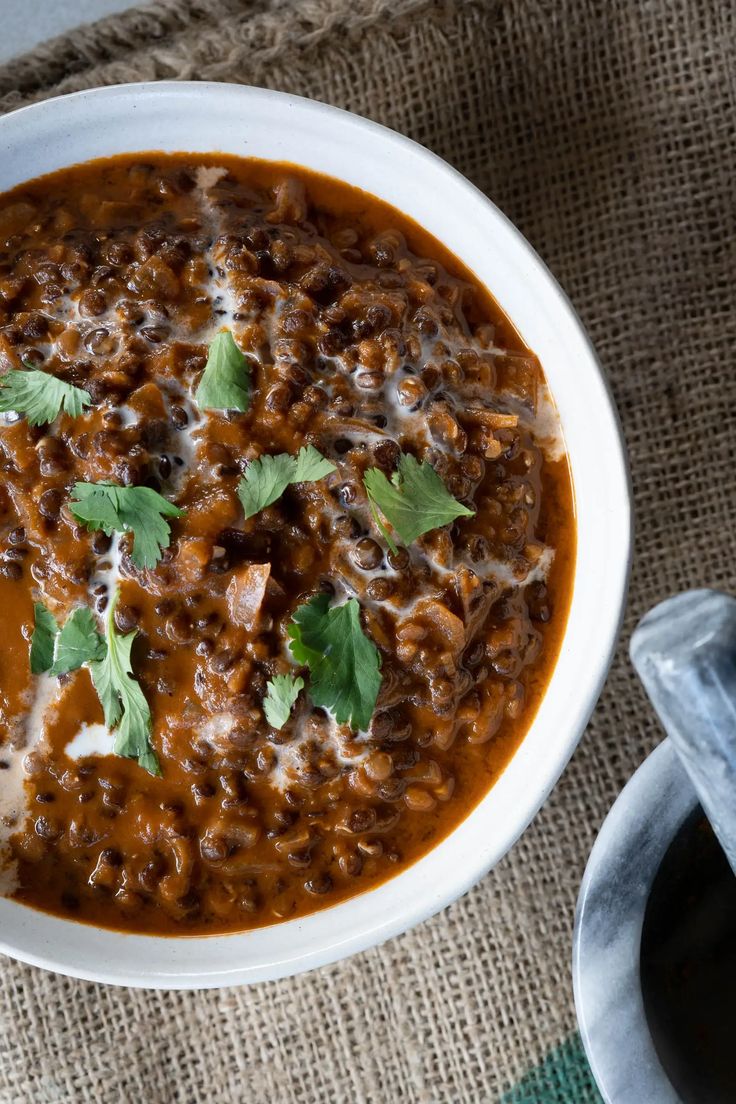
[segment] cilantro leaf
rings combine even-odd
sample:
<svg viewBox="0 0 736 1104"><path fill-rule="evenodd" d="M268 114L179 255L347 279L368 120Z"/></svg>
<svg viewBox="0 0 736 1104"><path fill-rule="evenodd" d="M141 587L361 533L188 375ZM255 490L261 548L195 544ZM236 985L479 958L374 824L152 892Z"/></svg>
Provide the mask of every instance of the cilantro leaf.
<svg viewBox="0 0 736 1104"><path fill-rule="evenodd" d="M184 512L152 489L147 487L122 487L108 482L92 483L77 482L74 487L70 508L75 517L90 529L100 529L109 536L113 531L133 533L134 537L131 559L138 568L150 569L155 567L163 549L168 547L170 542L170 527L162 515L169 517L181 517Z"/></svg>
<svg viewBox="0 0 736 1104"><path fill-rule="evenodd" d="M116 754L138 760L139 765L153 774L160 776L161 772L157 757L151 745L152 720L149 707L140 685L132 676L131 650L137 631L121 636L115 628L114 613L118 597L118 592L109 604L106 620L106 651L103 658L88 661L93 682L102 706L107 727L116 730L114 749Z"/></svg>
<svg viewBox="0 0 736 1104"><path fill-rule="evenodd" d="M336 470L335 466L318 452L312 445L301 448L296 457L286 453L262 456L249 464L237 487L246 520L279 499L289 485L300 482L314 482Z"/></svg>
<svg viewBox="0 0 736 1104"><path fill-rule="evenodd" d="M267 693L263 701L264 712L268 722L273 728L281 729L288 719L292 708L300 692L304 687L304 682L302 678L288 674L275 676L267 683Z"/></svg>
<svg viewBox="0 0 736 1104"><path fill-rule="evenodd" d="M245 518L249 518L280 498L286 488L293 480L295 461L291 455L284 453L276 455L265 455L249 463L245 473L239 482L238 495L243 506Z"/></svg>
<svg viewBox="0 0 736 1104"><path fill-rule="evenodd" d="M30 657L30 669L33 674L39 674L49 671L54 661L54 649L56 638L59 632L57 624L52 614L42 603L34 603L34 630L31 638Z"/></svg>
<svg viewBox="0 0 736 1104"><path fill-rule="evenodd" d="M30 663L32 673L37 674L47 672L53 677L76 670L90 660L103 658L105 653L105 642L98 632L93 614L87 607L75 608L60 631L52 614L42 603L35 603L34 608L35 625L31 640Z"/></svg>
<svg viewBox="0 0 736 1104"><path fill-rule="evenodd" d="M364 473L364 483L374 519L394 553L396 548L378 514L379 510L406 546L422 535L463 516L473 516L474 512L454 498L432 466L426 460L420 464L411 454L401 454L397 471L390 482L379 469L371 468Z"/></svg>
<svg viewBox="0 0 736 1104"><path fill-rule="evenodd" d="M250 402L250 369L249 362L236 344L232 334L229 330L223 330L216 335L210 346L206 365L195 394L195 400L202 409L234 410L244 412L248 410Z"/></svg>
<svg viewBox="0 0 736 1104"><path fill-rule="evenodd" d="M46 372L30 368L24 371L12 369L0 378L0 412L14 411L25 415L29 425L36 426L53 422L62 409L73 418L83 414L83 408L93 403L87 391L67 383Z"/></svg>
<svg viewBox="0 0 736 1104"><path fill-rule="evenodd" d="M292 483L317 481L336 470L336 466L320 454L311 444L301 448L295 460L295 468Z"/></svg>
<svg viewBox="0 0 736 1104"><path fill-rule="evenodd" d="M106 622L106 638L98 632L93 612L85 607L75 608L60 631L52 614L40 602L34 606L35 626L31 642L31 670L35 675L47 671L54 677L87 665L103 709L106 724L109 729L117 729L114 747L115 754L137 759L140 765L153 774L161 774L157 757L150 744L152 725L150 710L140 686L132 677L131 650L136 631L121 637L117 632L114 622L114 612L118 596L117 592L109 606Z"/></svg>
<svg viewBox="0 0 736 1104"><path fill-rule="evenodd" d="M376 645L363 632L360 622L360 605L352 598L342 605L330 608L329 595L320 593L296 609L288 629L291 651L297 661L309 667L310 675L309 695L314 704L329 709L339 723L348 723L353 729L366 730L371 720L381 683L381 657Z"/></svg>
<svg viewBox="0 0 736 1104"><path fill-rule="evenodd" d="M72 612L56 638L55 657L50 673L53 677L73 671L91 661L98 661L104 659L106 648L105 641L98 631L95 619L91 610L86 607L79 607Z"/></svg>
<svg viewBox="0 0 736 1104"><path fill-rule="evenodd" d="M368 493L368 502L371 515L379 531L384 538L391 552L395 554L398 552L398 548L392 537L381 518L378 512L370 493Z"/></svg>

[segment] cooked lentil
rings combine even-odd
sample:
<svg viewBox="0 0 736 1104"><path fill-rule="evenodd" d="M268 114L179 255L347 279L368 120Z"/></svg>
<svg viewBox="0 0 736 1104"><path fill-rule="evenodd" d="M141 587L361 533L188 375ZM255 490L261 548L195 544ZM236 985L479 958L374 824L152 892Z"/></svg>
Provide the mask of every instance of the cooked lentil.
<svg viewBox="0 0 736 1104"><path fill-rule="evenodd" d="M0 596L5 644L0 669L3 812L16 899L54 913L109 927L166 934L239 930L299 916L375 886L416 860L456 826L491 787L523 738L552 671L566 622L576 548L569 466L552 429L553 411L540 366L486 290L443 247L398 211L348 186L293 167L225 157L151 154L91 162L24 185L0 199L0 370L31 364L89 392L91 409L38 428L11 414L0 421ZM281 731L270 729L261 710L267 679L291 671L285 628L295 607L319 590L360 601L363 627L381 651L383 682L369 732L353 733L302 697ZM133 666L151 709L161 778L113 754L87 669L55 679L29 674L34 601L43 601L60 620L80 603L103 612L117 584L121 592L114 618L121 633L137 629ZM361 476L369 466L392 474L402 450L431 463L452 494L477 512L391 553L371 519ZM67 509L76 480L152 486L187 512L171 523L173 542L154 571L138 571L130 559L130 539L86 532ZM248 462L264 453L294 452L311 443L338 468L319 482L291 485L277 502L245 522L235 487ZM213 336L226 325L253 364L253 399L246 414L199 411L192 398ZM246 623L233 616L238 589L250 568L271 565L258 608Z"/></svg>

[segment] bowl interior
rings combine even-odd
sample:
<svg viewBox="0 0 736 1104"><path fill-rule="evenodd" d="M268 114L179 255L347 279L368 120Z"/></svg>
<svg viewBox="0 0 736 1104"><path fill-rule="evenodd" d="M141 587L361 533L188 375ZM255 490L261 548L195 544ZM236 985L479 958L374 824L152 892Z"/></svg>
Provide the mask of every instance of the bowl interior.
<svg viewBox="0 0 736 1104"><path fill-rule="evenodd" d="M577 562L571 609L560 657L541 706L522 745L491 792L451 835L413 866L379 888L305 918L241 934L179 939L116 934L48 916L0 899L0 950L27 961L85 978L122 984L167 987L203 987L274 978L320 965L379 942L429 916L464 892L506 852L544 801L574 749L602 686L618 631L626 588L630 545L630 497L624 449L615 410L591 345L565 296L530 246L490 201L443 161L413 142L382 127L323 104L265 90L231 85L167 82L92 90L38 104L0 119L0 191L57 168L98 157L147 150L220 152L298 163L363 188L402 210L444 243L486 285L540 359L559 410L573 474L578 528Z"/></svg>

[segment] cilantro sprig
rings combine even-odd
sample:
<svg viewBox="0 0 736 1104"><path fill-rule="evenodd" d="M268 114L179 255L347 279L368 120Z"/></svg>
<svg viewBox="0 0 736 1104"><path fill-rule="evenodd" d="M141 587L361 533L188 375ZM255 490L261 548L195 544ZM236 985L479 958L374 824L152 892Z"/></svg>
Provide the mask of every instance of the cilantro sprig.
<svg viewBox="0 0 736 1104"><path fill-rule="evenodd" d="M267 692L263 702L264 713L269 724L276 729L281 729L287 721L300 692L304 687L304 682L301 677L287 674L274 676L267 684Z"/></svg>
<svg viewBox="0 0 736 1104"><path fill-rule="evenodd" d="M238 494L244 509L245 519L249 518L279 499L288 486L295 483L316 481L336 470L336 466L324 457L311 444L301 448L296 457L286 453L262 456L249 464L238 486Z"/></svg>
<svg viewBox="0 0 736 1104"><path fill-rule="evenodd" d="M237 346L232 334L229 330L223 330L217 334L210 345L207 362L195 394L195 400L202 409L233 410L243 412L248 410L250 403L251 385L249 361Z"/></svg>
<svg viewBox="0 0 736 1104"><path fill-rule="evenodd" d="M125 757L137 759L140 766L156 776L162 774L158 759L151 745L152 720L149 707L140 685L132 676L131 649L138 631L122 635L115 629L114 614L118 596L117 592L108 607L106 622L106 649L104 658L89 660L89 669L102 706L107 727L115 732L114 753Z"/></svg>
<svg viewBox="0 0 736 1104"><path fill-rule="evenodd" d="M180 517L185 513L150 487L123 487L107 482L92 483L76 482L70 509L74 516L90 530L100 529L108 536L115 532L133 532L132 562L140 569L151 569L155 567L163 550L170 545L170 527L164 517Z"/></svg>
<svg viewBox="0 0 736 1104"><path fill-rule="evenodd" d="M309 695L314 704L330 710L339 724L347 723L355 730L367 730L373 713L381 684L381 656L376 646L361 628L359 603L353 597L340 606L331 607L328 594L320 593L296 609L288 629L291 651L295 659L310 669Z"/></svg>
<svg viewBox="0 0 736 1104"><path fill-rule="evenodd" d="M108 608L104 637L99 633L94 616L87 607L74 609L60 630L51 613L40 602L34 606L35 626L31 641L31 670L35 675L47 672L53 677L87 666L102 706L107 727L115 732L114 752L121 756L137 759L140 766L157 776L162 772L150 742L152 724L150 710L140 685L132 676L131 651L136 631L121 636L115 627L114 613L118 597L117 591Z"/></svg>
<svg viewBox="0 0 736 1104"><path fill-rule="evenodd" d="M420 464L411 454L401 454L397 470L389 481L383 472L375 468L368 469L363 476L373 518L393 553L398 550L380 515L387 521L406 546L425 533L449 523L459 517L473 516L474 512L454 498L432 466L426 460Z"/></svg>
<svg viewBox="0 0 736 1104"><path fill-rule="evenodd" d="M30 669L33 674L40 674L49 670L54 662L55 643L59 631L56 621L48 609L41 603L34 603L34 630L31 638L30 657Z"/></svg>
<svg viewBox="0 0 736 1104"><path fill-rule="evenodd" d="M0 412L16 412L24 415L30 425L37 426L53 422L62 410L72 417L79 417L85 408L93 403L87 391L60 380L48 373L28 367L26 371L13 369L0 378Z"/></svg>

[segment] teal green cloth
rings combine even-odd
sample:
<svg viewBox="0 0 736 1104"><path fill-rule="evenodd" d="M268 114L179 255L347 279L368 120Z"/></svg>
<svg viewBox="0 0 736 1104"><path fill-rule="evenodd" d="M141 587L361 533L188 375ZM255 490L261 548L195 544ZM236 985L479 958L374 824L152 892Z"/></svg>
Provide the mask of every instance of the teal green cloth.
<svg viewBox="0 0 736 1104"><path fill-rule="evenodd" d="M579 1036L577 1032L558 1047L551 1051L540 1065L532 1070L513 1088L503 1095L498 1104L604 1104L595 1083Z"/></svg>

